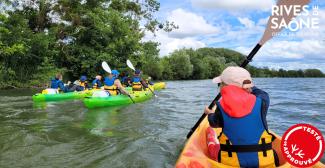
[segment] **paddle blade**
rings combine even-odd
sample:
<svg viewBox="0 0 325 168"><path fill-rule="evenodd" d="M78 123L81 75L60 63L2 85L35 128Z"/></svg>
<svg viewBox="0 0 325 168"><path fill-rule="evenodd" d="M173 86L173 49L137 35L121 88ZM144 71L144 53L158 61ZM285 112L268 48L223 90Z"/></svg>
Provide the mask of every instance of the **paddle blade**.
<svg viewBox="0 0 325 168"><path fill-rule="evenodd" d="M290 12L286 12L280 13L283 15L278 15L274 14L271 16L270 17L267 24L267 27L259 43L261 45L262 45L273 37L274 35L275 34L281 31L284 26L275 26L274 22L278 24L276 25L280 25L281 22L285 22L287 26L291 20L291 19L295 17L294 12L296 11L292 10ZM293 6L299 6L300 11L304 11L302 9L304 5L308 4L311 1L309 0L278 0L276 7L273 8L290 8L290 5L293 9Z"/></svg>
<svg viewBox="0 0 325 168"><path fill-rule="evenodd" d="M106 61L103 61L102 63L102 67L106 72L111 73L111 70L109 66Z"/></svg>
<svg viewBox="0 0 325 168"><path fill-rule="evenodd" d="M129 68L135 71L135 69L133 65L130 60L127 60L126 63Z"/></svg>

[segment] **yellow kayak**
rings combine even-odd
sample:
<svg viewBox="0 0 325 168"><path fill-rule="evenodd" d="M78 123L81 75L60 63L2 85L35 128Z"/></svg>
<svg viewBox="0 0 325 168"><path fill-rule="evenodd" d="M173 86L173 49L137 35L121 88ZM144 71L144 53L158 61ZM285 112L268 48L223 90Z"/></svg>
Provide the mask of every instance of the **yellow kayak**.
<svg viewBox="0 0 325 168"><path fill-rule="evenodd" d="M157 82L156 84L155 82L153 86L154 90L159 90L167 88L166 87L166 83L164 82Z"/></svg>
<svg viewBox="0 0 325 168"><path fill-rule="evenodd" d="M219 163L216 161L209 158L208 153L208 149L206 139L206 131L209 126L209 124L207 118L207 116L188 140L184 148L179 157L175 167L178 168L214 168L231 168L231 166L226 165ZM273 141L272 146L272 148L276 151L279 158L280 166L278 167L285 168L293 168L293 166L286 162L281 153L281 137L276 135L277 139ZM325 165L320 162L319 162L312 167L314 168L325 168ZM214 129L215 131L218 136L221 131L220 127L219 129Z"/></svg>

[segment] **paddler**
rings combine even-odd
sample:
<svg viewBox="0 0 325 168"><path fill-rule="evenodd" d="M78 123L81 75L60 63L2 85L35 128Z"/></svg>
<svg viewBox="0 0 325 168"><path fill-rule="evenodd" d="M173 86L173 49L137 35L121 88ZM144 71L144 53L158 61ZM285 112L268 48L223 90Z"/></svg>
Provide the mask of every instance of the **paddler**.
<svg viewBox="0 0 325 168"><path fill-rule="evenodd" d="M87 77L84 75L82 75L79 80L77 80L73 83L74 85L73 89L69 90L71 91L75 91L73 90L78 91L83 91L88 89L89 88L87 80Z"/></svg>
<svg viewBox="0 0 325 168"><path fill-rule="evenodd" d="M244 68L231 66L225 69L221 74L221 75L213 79L213 83L220 85L220 90L222 97L215 107L211 110L206 107L204 112L208 115L208 119L210 126L215 128L220 127L222 128L222 132L217 136L220 143L220 149L217 161L223 164L235 167L274 167L278 165L278 158L276 154L272 149L272 141L276 138L268 130L268 126L266 120L266 116L269 105L269 98L268 93L254 86L250 73L246 70Z"/></svg>
<svg viewBox="0 0 325 168"><path fill-rule="evenodd" d="M67 90L62 81L63 77L62 78L62 74L58 73L51 81L50 89L46 89L45 93L46 92L48 94L54 94L60 92L67 92Z"/></svg>
<svg viewBox="0 0 325 168"><path fill-rule="evenodd" d="M102 83L101 79L102 81L102 76L101 75L97 75L93 81L92 82L92 88L95 89L99 89L102 87Z"/></svg>
<svg viewBox="0 0 325 168"><path fill-rule="evenodd" d="M146 80L146 84L148 85L152 85L153 87L154 83L152 82L152 78L149 76Z"/></svg>
<svg viewBox="0 0 325 168"><path fill-rule="evenodd" d="M125 73L124 71L121 75L121 82L124 87L128 87L131 86L129 74L126 70Z"/></svg>
<svg viewBox="0 0 325 168"><path fill-rule="evenodd" d="M129 94L122 85L119 79L118 80L119 72L116 70L112 70L110 74L106 77L104 79L104 89L107 90L110 94L110 95L114 96L120 94L122 94L129 95Z"/></svg>
<svg viewBox="0 0 325 168"><path fill-rule="evenodd" d="M137 69L137 71L136 69L133 77L131 80L132 86L132 90L135 91L141 91L145 89L143 88L148 88L148 86L145 81L141 78L141 71Z"/></svg>

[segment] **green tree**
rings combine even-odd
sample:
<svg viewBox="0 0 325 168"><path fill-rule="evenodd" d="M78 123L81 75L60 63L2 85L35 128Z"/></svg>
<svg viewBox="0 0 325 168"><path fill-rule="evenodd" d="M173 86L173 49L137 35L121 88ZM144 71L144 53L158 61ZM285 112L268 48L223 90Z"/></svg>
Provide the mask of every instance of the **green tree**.
<svg viewBox="0 0 325 168"><path fill-rule="evenodd" d="M318 69L306 69L304 72L304 76L307 77L324 77L324 74Z"/></svg>
<svg viewBox="0 0 325 168"><path fill-rule="evenodd" d="M173 79L188 79L192 74L193 70L193 66L191 63L189 55L183 50L179 50L174 52L169 56L169 61L171 68L171 69L174 73L173 75Z"/></svg>
<svg viewBox="0 0 325 168"><path fill-rule="evenodd" d="M143 43L143 52L141 55L141 59L138 59L138 64L141 64L141 66L140 66L144 73L150 76L154 79L162 79L162 76L163 68L159 61L159 51L158 46L159 44L155 42L150 41L148 42Z"/></svg>
<svg viewBox="0 0 325 168"><path fill-rule="evenodd" d="M43 0L25 1L5 0L7 8L0 15L0 48L1 72L6 75L1 75L1 79L8 81L17 81L23 83L30 82L33 78L33 83L37 84L37 80L32 76L41 76L42 66L52 65L53 70L62 69L66 69L69 77L76 78L82 74L93 76L98 73L102 61L107 61L112 68L117 69L125 68L125 61L129 58L134 60L138 60L149 55L147 50L149 45L142 41L145 32L150 31L154 33L161 27L165 31L170 31L176 27L172 22L161 23L156 19L154 13L158 11L160 6L159 2L155 0L138 1L126 0L89 0L85 1L75 0ZM146 68L145 71L150 72L152 76L156 74L156 78L159 78L162 68L159 63L158 55L156 53L151 60L143 62ZM157 50L156 43L153 47L152 51Z"/></svg>
<svg viewBox="0 0 325 168"><path fill-rule="evenodd" d="M164 57L160 60L160 64L162 68L163 66L162 75L162 79L170 80L174 79L174 75L175 73L172 69L170 61L170 58L168 57Z"/></svg>

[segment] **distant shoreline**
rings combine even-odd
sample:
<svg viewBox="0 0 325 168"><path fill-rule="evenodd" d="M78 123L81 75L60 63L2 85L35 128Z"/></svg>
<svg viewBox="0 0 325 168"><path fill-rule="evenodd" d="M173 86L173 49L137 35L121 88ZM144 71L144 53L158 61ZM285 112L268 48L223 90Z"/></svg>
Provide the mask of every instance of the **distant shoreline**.
<svg viewBox="0 0 325 168"><path fill-rule="evenodd" d="M46 87L37 86L33 86L27 87L28 86L22 87L10 86L8 87L4 87L0 88L0 91L9 90L18 90L31 89L40 90L46 88ZM253 79L270 78L287 79L324 79L325 77L253 77ZM168 81L192 81L209 80L213 80L211 79L182 79L180 80L159 80L153 81L154 83L160 81L167 82L167 86L168 85Z"/></svg>

